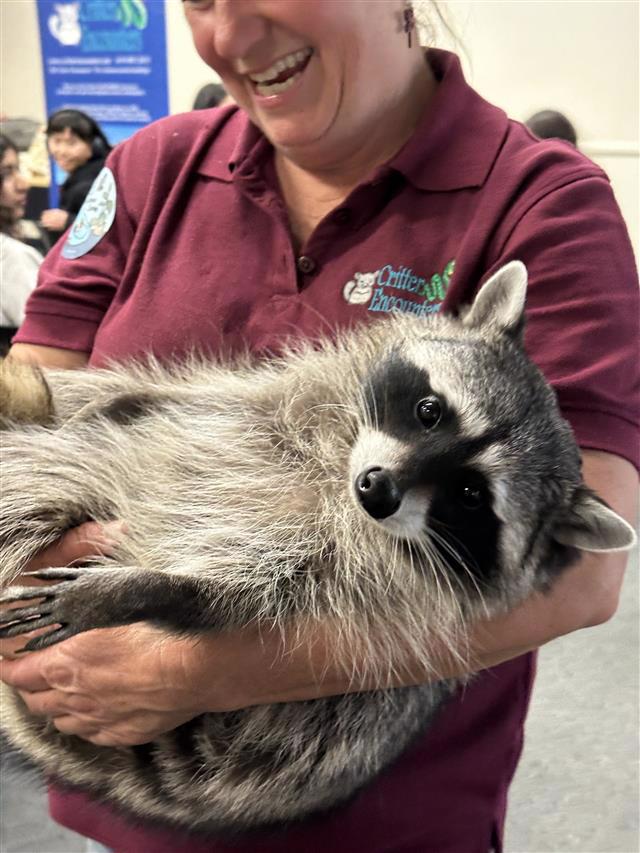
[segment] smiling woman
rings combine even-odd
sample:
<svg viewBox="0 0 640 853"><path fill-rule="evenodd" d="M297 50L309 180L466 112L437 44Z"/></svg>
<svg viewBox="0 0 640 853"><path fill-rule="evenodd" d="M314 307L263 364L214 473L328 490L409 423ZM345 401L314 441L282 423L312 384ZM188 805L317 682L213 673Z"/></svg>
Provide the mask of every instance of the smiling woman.
<svg viewBox="0 0 640 853"><path fill-rule="evenodd" d="M42 225L51 233L54 240L73 223L95 179L102 169L111 147L100 127L89 115L75 109L62 109L51 115L46 128L47 143L50 154L60 168L67 173L67 177L60 190L60 204L58 208L45 210L42 215Z"/></svg>
<svg viewBox="0 0 640 853"><path fill-rule="evenodd" d="M203 60L219 74L228 92L277 149L276 165L280 171L293 167L328 169L338 166L342 174L366 172L373 166L387 159L410 137L433 90L433 80L418 45L409 50L403 31L403 2L343 2L338 15L335 3L289 2L234 3L185 0L185 10L197 50Z"/></svg>
<svg viewBox="0 0 640 853"><path fill-rule="evenodd" d="M468 86L456 55L417 44L406 0L185 0L183 7L199 54L220 77L236 105L163 118L113 150L106 161L109 191L95 198L95 240L74 254L66 243L48 256L11 355L37 364L97 365L152 356L163 362L182 361L195 351L225 355L241 350L266 359L295 339L311 340L400 310L421 317L439 310L460 312L498 268L518 258L529 270L526 304L528 353L556 390L560 407L582 449L585 481L621 514L633 519L640 413L637 343L638 285L631 247L606 174L572 147L535 137ZM470 631L468 645L475 677L451 698L430 729L348 803L303 820L230 839L173 831L160 822L141 825L80 790L53 789L51 811L60 822L117 850L198 853L284 853L323 850L376 853L483 853L501 849L506 793L518 759L535 662L528 651L563 634L606 620L615 612L625 561L621 555L586 554L551 590ZM363 669L358 649L345 647L343 625L330 620L273 633L259 621L242 630L206 634L197 641L142 624L73 636L56 646L4 662L3 679L19 688L27 707L66 735L106 747L135 745L141 763L156 753L153 740L176 728L182 756L191 756L191 719L241 709L423 683L433 677L402 644L394 650L403 660L391 677L363 683L352 677ZM87 528L80 526L33 564L61 564L109 547L102 536L91 548ZM423 393L420 415L429 424L447 416ZM464 482L464 497L473 506L483 499L484 483ZM233 753L235 725L221 726L219 741ZM441 675L470 676L458 661L447 661ZM518 520L504 524L505 541L518 540ZM461 411L470 411L464 388L454 382ZM504 464L485 447L483 465ZM320 743L311 762L326 760L326 744ZM464 534L483 536L482 525L469 525ZM189 772L203 782L201 765L195 760ZM340 715L328 715L325 724L340 729ZM371 648L390 642L372 631ZM334 665L337 658L349 659L349 671ZM448 524L446 499L438 514ZM139 519L124 518L129 530Z"/></svg>

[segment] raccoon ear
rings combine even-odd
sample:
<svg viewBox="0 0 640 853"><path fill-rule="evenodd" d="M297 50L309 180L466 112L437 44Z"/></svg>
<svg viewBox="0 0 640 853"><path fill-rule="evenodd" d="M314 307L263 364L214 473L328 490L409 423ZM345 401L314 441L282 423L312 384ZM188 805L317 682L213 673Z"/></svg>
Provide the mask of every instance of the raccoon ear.
<svg viewBox="0 0 640 853"><path fill-rule="evenodd" d="M558 543L589 551L604 552L628 550L634 546L637 540L636 533L632 527L589 489L583 485L576 489L571 506L554 526L553 537Z"/></svg>
<svg viewBox="0 0 640 853"><path fill-rule="evenodd" d="M492 327L498 331L516 337L521 335L524 325L524 310L527 286L527 269L521 261L511 261L491 276L480 289L475 299L462 319L465 325L475 327L479 326Z"/></svg>

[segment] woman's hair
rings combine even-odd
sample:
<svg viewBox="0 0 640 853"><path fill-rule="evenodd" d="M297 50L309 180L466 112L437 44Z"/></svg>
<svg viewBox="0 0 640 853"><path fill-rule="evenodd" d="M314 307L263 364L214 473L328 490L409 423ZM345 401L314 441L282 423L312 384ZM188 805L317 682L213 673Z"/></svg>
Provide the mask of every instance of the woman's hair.
<svg viewBox="0 0 640 853"><path fill-rule="evenodd" d="M442 3L437 0L413 0L412 7L420 44L425 47L436 47L443 36L457 48L461 46L456 32Z"/></svg>
<svg viewBox="0 0 640 853"><path fill-rule="evenodd" d="M13 235L15 228L15 217L13 212L10 208L0 205L0 232L7 234ZM18 154L18 147L13 143L11 139L3 134L0 134L0 164L4 159L5 153L11 150ZM2 187L3 179L0 171L0 190Z"/></svg>
<svg viewBox="0 0 640 853"><path fill-rule="evenodd" d="M105 157L110 152L112 147L97 122L86 113L73 109L62 109L53 113L49 118L45 132L47 137L68 129L92 147L93 154Z"/></svg>

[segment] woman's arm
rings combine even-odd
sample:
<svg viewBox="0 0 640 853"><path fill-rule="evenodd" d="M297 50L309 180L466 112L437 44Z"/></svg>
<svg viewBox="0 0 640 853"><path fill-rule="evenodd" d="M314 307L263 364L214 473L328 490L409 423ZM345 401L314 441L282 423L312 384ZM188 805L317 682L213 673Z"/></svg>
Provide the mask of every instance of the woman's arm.
<svg viewBox="0 0 640 853"><path fill-rule="evenodd" d="M60 348L21 343L16 343L10 349L8 357L20 362L37 365L43 367L66 369L78 369L86 366L89 358L89 353Z"/></svg>
<svg viewBox="0 0 640 853"><path fill-rule="evenodd" d="M427 680L427 674L408 655L404 671L387 684L354 683L344 671L333 664L338 633L330 623L320 626L311 637L288 648L278 633L262 633L253 628L226 634L210 634L197 638L176 638L145 624L87 632L37 653L3 662L1 678L20 689L31 712L51 717L61 731L76 734L99 745L125 745L145 742L203 712L231 710L257 704L308 699L371 688L417 684ZM533 649L562 635L606 621L615 612L626 562L626 554L586 554L575 567L566 572L547 595L536 594L509 614L477 625L471 640L472 670L478 671ZM638 478L633 467L622 458L596 451L583 452L585 481L632 523L635 519ZM445 659L443 650L442 676L463 675L459 663ZM0 653L9 654L19 645L16 640L0 643Z"/></svg>

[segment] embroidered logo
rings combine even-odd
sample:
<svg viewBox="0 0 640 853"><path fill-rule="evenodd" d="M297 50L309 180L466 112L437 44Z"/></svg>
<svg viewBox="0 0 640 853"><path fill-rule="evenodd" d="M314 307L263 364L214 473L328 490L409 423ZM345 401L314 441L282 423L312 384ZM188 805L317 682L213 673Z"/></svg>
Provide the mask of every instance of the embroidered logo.
<svg viewBox="0 0 640 853"><path fill-rule="evenodd" d="M354 279L347 282L343 289L343 295L346 301L351 304L364 304L370 300L378 271L374 272L368 273L355 272Z"/></svg>
<svg viewBox="0 0 640 853"><path fill-rule="evenodd" d="M418 275L409 267L402 266L397 269L388 264L373 272L356 272L351 280L344 285L343 298L350 304L368 304L368 311L391 313L396 312L412 313L421 316L438 311L447 291L455 266L455 258L446 264L442 273L435 273L429 279Z"/></svg>
<svg viewBox="0 0 640 853"><path fill-rule="evenodd" d="M115 218L116 202L116 187L113 173L105 166L96 178L68 234L61 253L64 258L75 259L87 253L97 245L110 228Z"/></svg>

